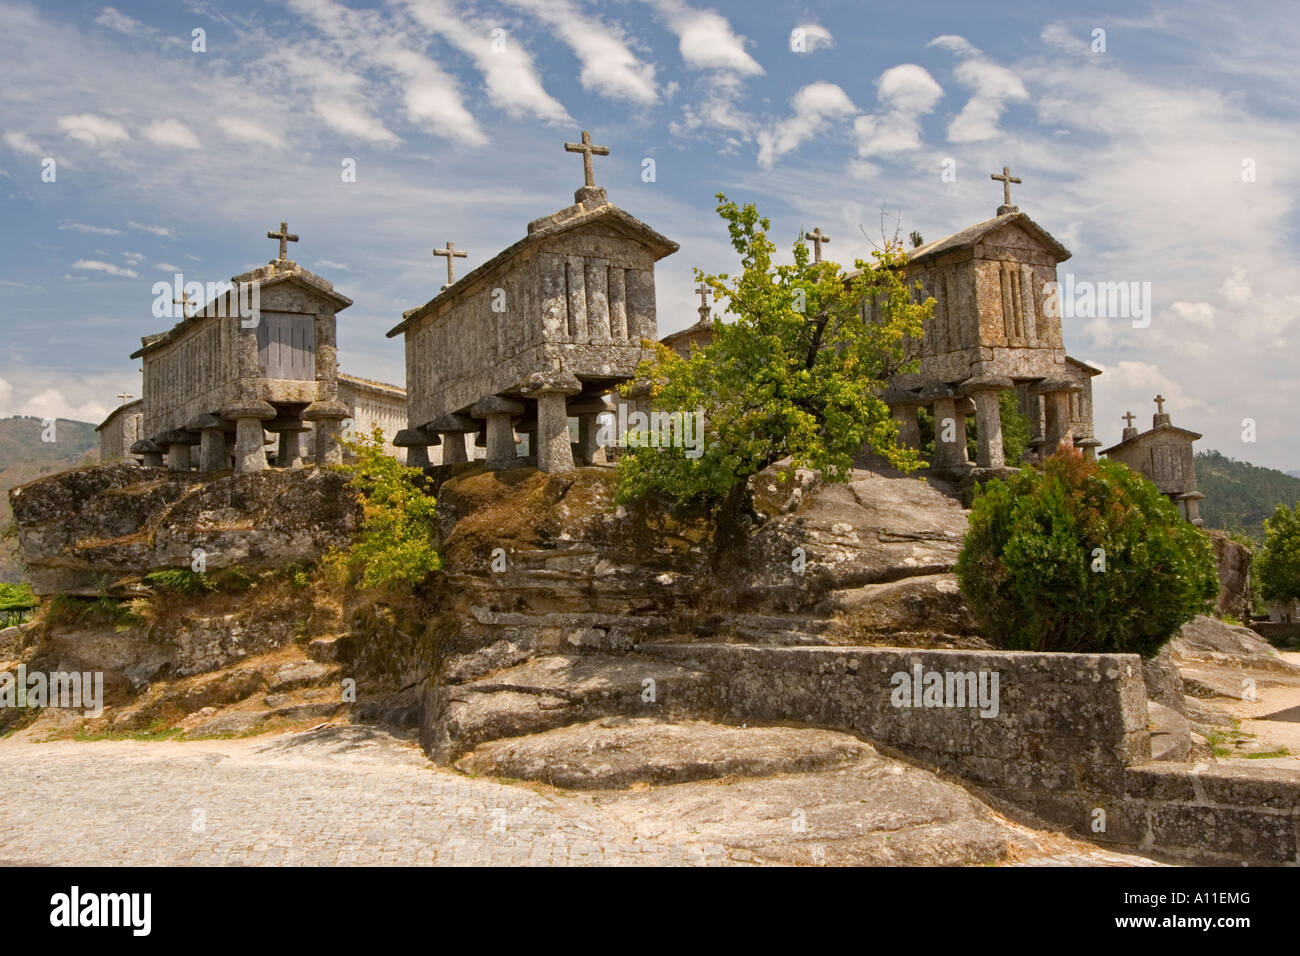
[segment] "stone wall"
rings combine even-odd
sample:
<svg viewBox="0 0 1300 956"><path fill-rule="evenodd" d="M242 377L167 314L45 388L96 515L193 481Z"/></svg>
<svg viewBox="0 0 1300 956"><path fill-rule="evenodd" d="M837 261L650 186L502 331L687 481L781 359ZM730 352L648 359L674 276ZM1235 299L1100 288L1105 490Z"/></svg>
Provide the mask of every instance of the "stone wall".
<svg viewBox="0 0 1300 956"><path fill-rule="evenodd" d="M642 644L637 651L715 676L724 719L740 723L798 722L851 731L930 765L948 770L991 794L1092 839L1205 862L1297 863L1297 826L1300 822L1300 777L1290 772L1153 762L1142 666L1138 656L856 647L766 647L702 643ZM984 717L977 706L894 706L895 674L912 675L918 664L922 673L999 675L996 716Z"/></svg>
<svg viewBox="0 0 1300 956"><path fill-rule="evenodd" d="M122 461L131 462L135 460L130 451L131 445L139 439L145 437L142 430L142 400L137 400L119 407L112 412L96 430L99 434L100 446L100 464L111 464Z"/></svg>

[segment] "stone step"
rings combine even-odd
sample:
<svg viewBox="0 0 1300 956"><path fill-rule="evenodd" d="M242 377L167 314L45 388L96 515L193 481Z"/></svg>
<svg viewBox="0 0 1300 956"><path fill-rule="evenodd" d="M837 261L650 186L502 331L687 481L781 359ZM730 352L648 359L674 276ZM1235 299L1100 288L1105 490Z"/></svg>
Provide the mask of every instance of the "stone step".
<svg viewBox="0 0 1300 956"><path fill-rule="evenodd" d="M634 655L551 655L535 658L467 683L437 685L422 712L421 738L426 750L437 763L446 764L487 741L542 732L575 723L616 715L672 717L709 716L718 711L717 688L711 675L660 660L653 660Z"/></svg>
<svg viewBox="0 0 1300 956"><path fill-rule="evenodd" d="M535 734L487 742L455 762L455 768L463 772L543 782L558 787L577 789L624 789L635 784L672 784L734 776L761 777L784 773L805 773L840 767L876 753L871 746L848 734L814 729L783 727L744 728L691 720L674 721L655 717L608 717Z"/></svg>
<svg viewBox="0 0 1300 956"><path fill-rule="evenodd" d="M1187 718L1171 708L1154 701L1148 701L1148 721L1151 732L1151 752L1153 761L1186 761L1190 756L1192 741L1190 724Z"/></svg>

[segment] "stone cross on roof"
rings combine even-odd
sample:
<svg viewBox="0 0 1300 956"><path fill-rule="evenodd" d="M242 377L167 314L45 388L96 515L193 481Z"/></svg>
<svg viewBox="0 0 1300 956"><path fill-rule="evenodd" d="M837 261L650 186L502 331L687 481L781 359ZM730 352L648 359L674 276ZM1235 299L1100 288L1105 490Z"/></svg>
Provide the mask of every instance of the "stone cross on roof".
<svg viewBox="0 0 1300 956"><path fill-rule="evenodd" d="M116 396L121 402L123 404L127 403L133 396L129 393L118 393Z"/></svg>
<svg viewBox="0 0 1300 956"><path fill-rule="evenodd" d="M1004 166L1001 175L991 174L991 179L997 181L1002 181L1004 188L1004 204L998 208L998 215L1002 215L1010 212L1017 211L1017 207L1011 205L1010 190L1011 183L1019 184L1023 181L1020 178L1011 176L1009 172L1009 167Z"/></svg>
<svg viewBox="0 0 1300 956"><path fill-rule="evenodd" d="M277 261L285 261L287 257L287 242L295 242L299 241L299 236L287 233L287 223L283 220L280 224L280 229L278 233L268 231L267 238L275 239L279 239L279 253Z"/></svg>
<svg viewBox="0 0 1300 956"><path fill-rule="evenodd" d="M434 249L432 255L446 257L447 263L447 284L442 287L443 290L447 289L450 285L454 283L454 258L463 258L467 257L467 251L463 250L458 250L454 248L454 242L448 241L443 249Z"/></svg>
<svg viewBox="0 0 1300 956"><path fill-rule="evenodd" d="M1158 413L1163 414L1163 405L1166 400L1163 396L1158 394L1153 401L1157 404Z"/></svg>
<svg viewBox="0 0 1300 956"><path fill-rule="evenodd" d="M1130 412L1125 412L1127 413L1121 418L1126 421L1126 426L1132 429L1133 425L1133 421L1137 418Z"/></svg>
<svg viewBox="0 0 1300 956"><path fill-rule="evenodd" d="M709 287L702 282L694 291L700 295L701 303L698 309L701 321L707 319L709 311L708 297L709 293Z"/></svg>
<svg viewBox="0 0 1300 956"><path fill-rule="evenodd" d="M189 316L188 306L191 301L186 290L182 290L181 297L173 299L173 304L180 304L182 307L182 318L188 318Z"/></svg>
<svg viewBox="0 0 1300 956"><path fill-rule="evenodd" d="M608 156L610 151L608 147L591 144L591 131L583 130L581 136L581 143L565 142L565 151L583 153L584 183L586 187L595 187L593 155Z"/></svg>
<svg viewBox="0 0 1300 956"><path fill-rule="evenodd" d="M821 247L823 243L829 244L831 240L829 236L822 233L818 226L812 233L805 233L804 238L813 242L814 246L814 263L820 263L822 258Z"/></svg>

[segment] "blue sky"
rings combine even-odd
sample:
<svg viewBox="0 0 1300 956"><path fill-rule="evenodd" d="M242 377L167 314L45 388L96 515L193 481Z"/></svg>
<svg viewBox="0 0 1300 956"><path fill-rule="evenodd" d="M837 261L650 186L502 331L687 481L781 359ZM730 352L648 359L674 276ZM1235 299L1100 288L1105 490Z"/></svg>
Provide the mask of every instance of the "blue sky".
<svg viewBox="0 0 1300 956"><path fill-rule="evenodd" d="M868 255L882 225L935 239L993 215L1002 188L987 177L1005 164L1024 180L1012 200L1075 253L1060 269L1082 280L1151 282L1151 326L1108 317L1066 321L1069 352L1106 370L1095 382L1098 438L1117 441L1127 408L1145 422L1159 391L1177 423L1206 434L1199 446L1281 469L1300 469L1297 197L1300 193L1300 95L1294 51L1300 43L1294 11L1284 4L1112 4L759 2L706 4L698 0L393 0L385 2L30 4L2 0L0 12L0 312L6 331L0 362L0 414L56 415L98 421L123 391L140 394L138 365L128 359L142 335L170 325L151 316L152 284L182 270L187 280L220 281L269 259L276 247L263 236L283 219L301 238L290 255L356 301L340 318L340 366L354 374L402 383L401 342L383 337L403 311L433 296L446 275L430 251L450 239L470 254L456 265L461 275L522 236L529 220L567 206L581 180L581 161L561 148L585 127L613 151L595 167L612 200L682 245L657 271L661 333L696 320L691 268L734 268L712 194L758 203L782 243L817 225L833 237L826 254L844 262ZM1242 419L1255 419L1257 442L1242 442ZM44 159L55 160L56 181L41 181ZM193 51L193 30L205 30L206 53ZM342 182L341 167L354 159L357 182ZM643 160L654 159L655 181L642 181Z"/></svg>

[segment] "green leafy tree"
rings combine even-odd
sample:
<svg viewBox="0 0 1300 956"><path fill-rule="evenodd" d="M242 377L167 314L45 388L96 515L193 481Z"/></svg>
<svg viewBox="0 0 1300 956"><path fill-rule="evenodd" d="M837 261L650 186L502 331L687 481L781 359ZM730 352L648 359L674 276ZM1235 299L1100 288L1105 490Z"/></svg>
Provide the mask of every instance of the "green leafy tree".
<svg viewBox="0 0 1300 956"><path fill-rule="evenodd" d="M1256 559L1260 594L1266 600L1283 600L1300 599L1300 502L1292 510L1283 505L1278 505L1272 516L1264 521L1264 544Z"/></svg>
<svg viewBox="0 0 1300 956"><path fill-rule="evenodd" d="M362 507L361 528L351 547L344 551L335 551L326 557L326 564L355 576L361 587L386 587L402 583L416 584L443 566L436 549L435 498L426 492L422 470L405 466L385 452L385 442L381 431L376 428L371 436L349 444L358 457L355 462L341 467L352 475L349 483Z"/></svg>
<svg viewBox="0 0 1300 956"><path fill-rule="evenodd" d="M655 489L683 502L692 500L718 506L738 502L749 476L788 456L795 466L816 469L832 480L848 480L854 455L867 443L900 469L911 470L921 465L916 451L899 445L896 424L878 395L895 373L913 368L923 320L932 313L933 299L917 302L902 273L907 258L899 245L892 243L848 274L831 260L814 263L802 237L793 244L793 264L777 265L768 221L750 203L741 208L719 193L717 212L727 224L732 246L740 256L739 276L697 274L733 319L714 322L715 341L684 359L661 345L622 392L629 395L639 383L648 384L654 407L669 412L704 413L705 447L693 458L684 447L636 447L633 435L618 467L618 500L628 501Z"/></svg>
<svg viewBox="0 0 1300 956"><path fill-rule="evenodd" d="M1219 591L1214 553L1208 537L1182 519L1176 507L1147 480L1118 462L1090 460L1071 450L1048 457L1041 471L1026 469L1004 481L989 481L974 499L969 528L955 569L960 587L985 636L1000 647L1019 650L1087 652L1133 652L1150 658L1187 620L1208 609Z"/></svg>

